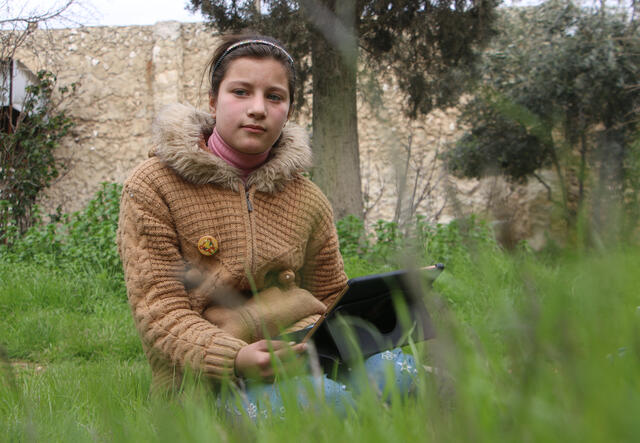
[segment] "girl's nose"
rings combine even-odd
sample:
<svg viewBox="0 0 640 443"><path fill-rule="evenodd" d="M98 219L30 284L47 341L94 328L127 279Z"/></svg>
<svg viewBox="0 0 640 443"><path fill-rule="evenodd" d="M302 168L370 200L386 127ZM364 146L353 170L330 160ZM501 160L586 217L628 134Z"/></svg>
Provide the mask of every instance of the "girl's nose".
<svg viewBox="0 0 640 443"><path fill-rule="evenodd" d="M266 106L265 99L259 96L255 96L251 102L248 109L248 115L254 118L263 118L266 114Z"/></svg>

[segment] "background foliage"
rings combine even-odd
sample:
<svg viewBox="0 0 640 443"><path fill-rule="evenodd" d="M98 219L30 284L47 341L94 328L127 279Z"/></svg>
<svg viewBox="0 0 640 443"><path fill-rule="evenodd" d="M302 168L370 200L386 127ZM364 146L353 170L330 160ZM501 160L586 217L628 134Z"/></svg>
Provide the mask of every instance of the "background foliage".
<svg viewBox="0 0 640 443"><path fill-rule="evenodd" d="M640 37L637 21L630 17L629 10L607 7L605 3L593 9L567 0L551 0L537 6L504 9L499 20L500 33L484 56L481 78L474 96L463 109L462 123L469 129L447 156L450 169L460 176L479 177L490 174L500 174L520 183L532 177L544 184L551 200L557 203L569 225L575 227L581 210L588 209L597 228L614 221L606 217L612 210L611 202L622 202L626 190L639 189L627 179L635 173L632 146L638 135L638 111L640 107ZM542 174L541 169L551 167L557 176L552 180Z"/></svg>
<svg viewBox="0 0 640 443"><path fill-rule="evenodd" d="M52 268L83 267L89 270L104 272L109 275L114 275L119 285L123 285L123 279L121 265L115 242L119 211L119 203L122 185L114 183L104 183L84 210L60 216L57 220L45 223L41 220L22 234L7 238L7 245L0 247L0 257L5 261L14 263L29 262L38 263Z"/></svg>
<svg viewBox="0 0 640 443"><path fill-rule="evenodd" d="M27 92L22 111L15 124L0 132L0 242L7 242L16 235L24 233L38 216L33 210L39 192L47 187L58 176L63 165L61 160L53 155L61 139L71 131L73 123L64 110L59 108L62 101L75 89L75 85L55 89L56 78L51 72L39 71L38 76L39 83L27 86ZM3 118L12 119L7 110L3 111Z"/></svg>

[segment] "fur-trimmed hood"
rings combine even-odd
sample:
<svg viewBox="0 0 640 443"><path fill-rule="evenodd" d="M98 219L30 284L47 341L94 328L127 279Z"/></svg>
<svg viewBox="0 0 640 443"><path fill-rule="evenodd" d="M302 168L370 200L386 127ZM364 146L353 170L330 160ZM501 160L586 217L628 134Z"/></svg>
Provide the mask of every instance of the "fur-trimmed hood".
<svg viewBox="0 0 640 443"><path fill-rule="evenodd" d="M156 156L186 180L196 184L216 184L226 188L238 191L241 185L240 171L204 148L204 144L212 132L216 121L210 114L200 111L190 106L179 104L174 104L161 109L152 126L152 148L148 156ZM282 188L286 183L311 167L312 156L306 131L293 123L287 123L278 142L272 149L266 163L247 176L246 186L255 186L258 191L272 193Z"/></svg>

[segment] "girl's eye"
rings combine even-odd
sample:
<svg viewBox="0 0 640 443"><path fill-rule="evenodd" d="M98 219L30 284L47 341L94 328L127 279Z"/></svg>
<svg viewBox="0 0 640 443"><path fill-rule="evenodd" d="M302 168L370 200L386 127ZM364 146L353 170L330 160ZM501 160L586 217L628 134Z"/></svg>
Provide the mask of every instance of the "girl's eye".
<svg viewBox="0 0 640 443"><path fill-rule="evenodd" d="M242 89L236 89L232 91L234 95L243 96L248 94L248 92L246 90Z"/></svg>
<svg viewBox="0 0 640 443"><path fill-rule="evenodd" d="M283 99L280 95L274 94L270 94L267 96L269 100L276 101L282 101Z"/></svg>

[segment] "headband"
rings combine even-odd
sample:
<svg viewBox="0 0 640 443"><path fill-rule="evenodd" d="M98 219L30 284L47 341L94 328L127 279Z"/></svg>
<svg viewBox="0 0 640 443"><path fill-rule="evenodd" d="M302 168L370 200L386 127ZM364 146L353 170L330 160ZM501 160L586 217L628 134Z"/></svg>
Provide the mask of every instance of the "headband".
<svg viewBox="0 0 640 443"><path fill-rule="evenodd" d="M240 47L246 46L254 44L261 44L269 46L277 49L284 53L291 65L294 66L294 60L286 50L280 46L276 44L266 40L258 39L253 39L249 40L244 40L233 44L226 49L215 64L211 74L212 77L225 57L231 52Z"/></svg>

